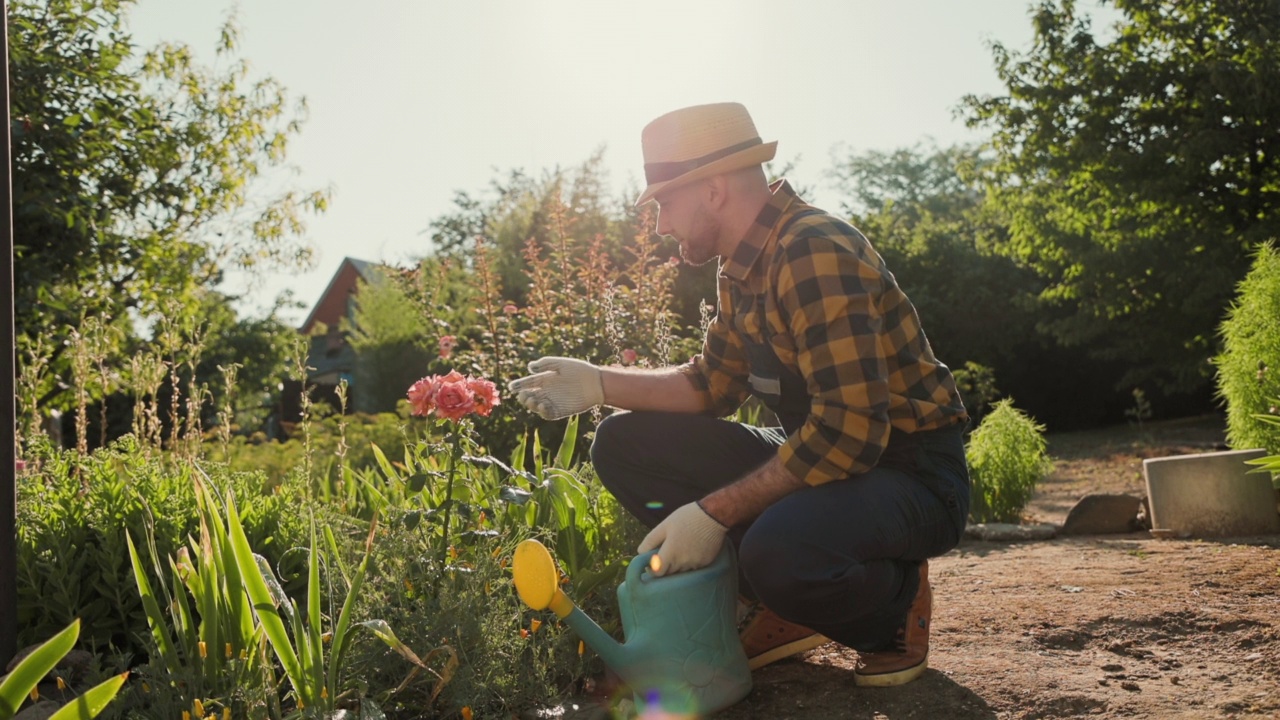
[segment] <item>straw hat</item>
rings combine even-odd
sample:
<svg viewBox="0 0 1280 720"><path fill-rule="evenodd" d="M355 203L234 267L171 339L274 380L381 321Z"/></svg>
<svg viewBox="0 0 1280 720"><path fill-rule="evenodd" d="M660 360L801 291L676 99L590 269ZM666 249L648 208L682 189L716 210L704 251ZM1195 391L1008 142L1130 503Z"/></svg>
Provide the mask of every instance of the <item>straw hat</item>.
<svg viewBox="0 0 1280 720"><path fill-rule="evenodd" d="M776 151L777 142L763 143L746 108L738 103L717 103L684 108L670 112L650 122L642 131L642 146L647 186L635 203L642 205L664 190L673 189L701 179L763 163L772 159Z"/></svg>

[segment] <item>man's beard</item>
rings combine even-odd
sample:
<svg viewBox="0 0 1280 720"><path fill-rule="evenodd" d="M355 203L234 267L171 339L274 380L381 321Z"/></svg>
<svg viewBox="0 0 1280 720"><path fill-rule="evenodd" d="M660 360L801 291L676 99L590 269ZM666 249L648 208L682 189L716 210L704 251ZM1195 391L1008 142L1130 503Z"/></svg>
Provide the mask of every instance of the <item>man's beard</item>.
<svg viewBox="0 0 1280 720"><path fill-rule="evenodd" d="M719 227L706 211L700 211L693 219L692 226L687 240L680 242L680 255L689 265L698 266L705 264L718 256L717 241L719 234Z"/></svg>

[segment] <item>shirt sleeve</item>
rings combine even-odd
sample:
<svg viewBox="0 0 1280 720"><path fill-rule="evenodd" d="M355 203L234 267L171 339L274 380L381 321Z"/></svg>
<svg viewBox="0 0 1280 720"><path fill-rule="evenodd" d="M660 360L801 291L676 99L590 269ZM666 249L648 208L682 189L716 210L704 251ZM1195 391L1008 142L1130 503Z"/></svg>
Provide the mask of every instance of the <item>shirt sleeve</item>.
<svg viewBox="0 0 1280 720"><path fill-rule="evenodd" d="M796 347L796 361L812 399L809 415L804 424L779 448L779 457L791 473L811 486L871 469L879 459L890 435L888 363L880 341L884 320L878 309L878 299L886 284L879 261L859 255L871 249L850 248L822 235L804 235L786 243L776 257L776 298L781 316L790 319L789 327Z"/></svg>
<svg viewBox="0 0 1280 720"><path fill-rule="evenodd" d="M748 360L740 337L724 319L726 311L731 312L727 304L727 293L721 292L718 312L707 328L702 351L678 370L687 376L702 398L702 406L716 417L727 416L743 404L749 392L746 381L749 371Z"/></svg>

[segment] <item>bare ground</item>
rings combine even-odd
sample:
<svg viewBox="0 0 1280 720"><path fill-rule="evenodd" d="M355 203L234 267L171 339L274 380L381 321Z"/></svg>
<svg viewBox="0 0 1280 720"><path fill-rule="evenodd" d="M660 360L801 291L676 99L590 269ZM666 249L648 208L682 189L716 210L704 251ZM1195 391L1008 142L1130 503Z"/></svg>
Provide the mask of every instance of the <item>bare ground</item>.
<svg viewBox="0 0 1280 720"><path fill-rule="evenodd" d="M755 672L755 690L745 701L717 715L717 720L805 718L809 720L989 719L1110 718L1280 718L1280 536L1207 540L1157 540L1144 533L1014 543L970 541L930 564L935 600L930 668L921 679L897 689L856 688L852 676L856 653L834 643ZM1072 506L1085 494L1099 492L1145 495L1141 461L1145 458L1222 449L1222 420L1212 417L1049 437L1056 468L1028 507L1027 521L1061 523Z"/></svg>

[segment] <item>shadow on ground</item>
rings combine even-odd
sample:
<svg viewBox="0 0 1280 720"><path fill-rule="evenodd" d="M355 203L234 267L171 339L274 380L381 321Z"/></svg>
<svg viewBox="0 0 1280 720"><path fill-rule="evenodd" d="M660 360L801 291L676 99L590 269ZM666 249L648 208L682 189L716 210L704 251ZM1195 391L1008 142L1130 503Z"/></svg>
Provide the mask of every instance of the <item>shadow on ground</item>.
<svg viewBox="0 0 1280 720"><path fill-rule="evenodd" d="M852 669L818 665L808 662L785 661L754 672L754 690L742 702L714 716L714 720L796 719L817 720L892 718L946 718L954 720L996 719L996 712L979 696L941 672L931 669L913 683L895 688L866 688L856 686Z"/></svg>

